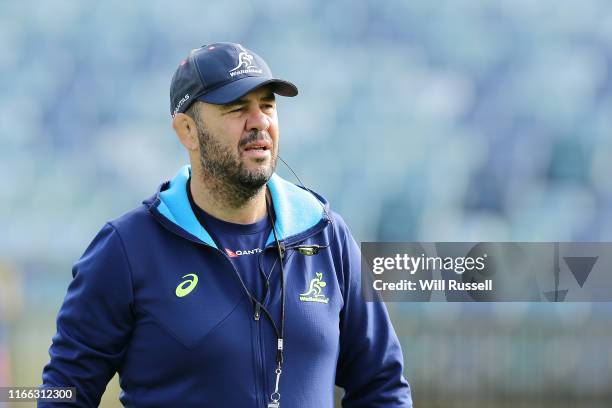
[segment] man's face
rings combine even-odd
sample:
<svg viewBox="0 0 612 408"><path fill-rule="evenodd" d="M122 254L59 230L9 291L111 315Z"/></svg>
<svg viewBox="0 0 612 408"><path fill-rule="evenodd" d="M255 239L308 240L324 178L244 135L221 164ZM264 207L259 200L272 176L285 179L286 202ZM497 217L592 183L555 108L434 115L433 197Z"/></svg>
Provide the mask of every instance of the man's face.
<svg viewBox="0 0 612 408"><path fill-rule="evenodd" d="M201 104L199 117L196 121L200 148L200 158L204 178L212 178L248 190L257 190L268 181L275 169L278 151L278 122L274 95L269 87L262 87L227 105Z"/></svg>

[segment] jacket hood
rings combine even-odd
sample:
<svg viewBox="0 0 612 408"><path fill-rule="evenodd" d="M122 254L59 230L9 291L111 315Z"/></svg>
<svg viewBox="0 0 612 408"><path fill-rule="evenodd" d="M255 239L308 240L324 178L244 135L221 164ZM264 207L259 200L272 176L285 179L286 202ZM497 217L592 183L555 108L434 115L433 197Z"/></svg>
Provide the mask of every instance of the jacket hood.
<svg viewBox="0 0 612 408"><path fill-rule="evenodd" d="M275 229L281 241L304 232L315 226L323 220L327 221L328 207L327 201L322 197L313 193L286 180L274 173L267 184L271 194L273 207L276 214ZM210 235L200 224L192 210L188 199L186 186L191 173L191 165L186 165L179 170L172 180L161 185L152 204L162 216L175 225L209 245L217 247ZM274 241L274 236L271 232L266 244L267 245ZM146 200L145 204L149 204Z"/></svg>

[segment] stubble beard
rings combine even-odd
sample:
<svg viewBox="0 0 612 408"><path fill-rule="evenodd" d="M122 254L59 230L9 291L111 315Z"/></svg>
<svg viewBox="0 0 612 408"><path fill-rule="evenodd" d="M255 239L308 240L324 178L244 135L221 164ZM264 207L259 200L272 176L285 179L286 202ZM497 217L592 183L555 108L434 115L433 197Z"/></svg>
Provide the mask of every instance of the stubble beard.
<svg viewBox="0 0 612 408"><path fill-rule="evenodd" d="M238 208L257 195L269 180L275 170L277 161L277 156L273 151L270 165L256 170L248 170L238 156L228 148L220 144L202 123L196 123L200 152L200 162L202 170L202 180L215 196L227 205L233 208ZM266 133L253 131L238 144L242 147L248 143L270 137Z"/></svg>

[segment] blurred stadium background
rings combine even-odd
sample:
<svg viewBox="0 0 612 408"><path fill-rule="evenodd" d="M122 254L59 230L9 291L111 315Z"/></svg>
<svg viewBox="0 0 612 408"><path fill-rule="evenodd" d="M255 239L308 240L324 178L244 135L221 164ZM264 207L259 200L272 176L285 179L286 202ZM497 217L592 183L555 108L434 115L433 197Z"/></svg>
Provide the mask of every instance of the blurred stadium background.
<svg viewBox="0 0 612 408"><path fill-rule="evenodd" d="M36 1L26 4L0 0L0 275L0 385L39 385L58 310L71 276L71 266L104 222L137 205L187 160L170 128L168 86L175 67L191 48L219 40L241 42L267 59L275 74L293 81L301 88L299 98L280 101L281 153L305 183L326 196L347 221L358 241L612 241L612 4L608 0L564 1L392 0L259 2L139 1ZM406 371L417 407L609 407L612 400L612 307L608 304L393 304L389 306L404 348ZM108 388L102 407L118 406L116 378Z"/></svg>

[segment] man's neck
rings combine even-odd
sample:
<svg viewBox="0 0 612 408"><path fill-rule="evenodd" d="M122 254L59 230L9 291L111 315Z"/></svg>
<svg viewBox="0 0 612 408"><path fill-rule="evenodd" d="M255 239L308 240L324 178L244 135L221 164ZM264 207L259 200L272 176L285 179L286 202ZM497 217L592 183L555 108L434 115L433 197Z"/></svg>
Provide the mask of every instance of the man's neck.
<svg viewBox="0 0 612 408"><path fill-rule="evenodd" d="M189 182L192 196L195 204L207 213L216 218L225 221L238 224L252 224L262 219L267 214L266 199L266 189L265 184L254 196L247 200L240 203L230 200L221 193L222 186L214 183L205 183L199 175L192 174Z"/></svg>

